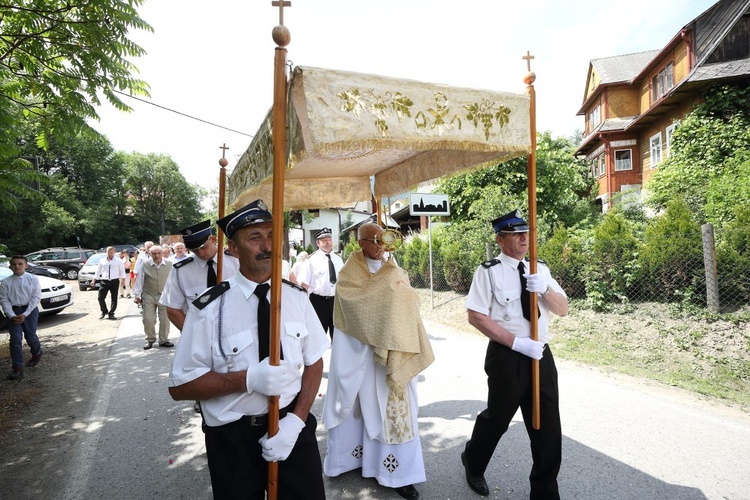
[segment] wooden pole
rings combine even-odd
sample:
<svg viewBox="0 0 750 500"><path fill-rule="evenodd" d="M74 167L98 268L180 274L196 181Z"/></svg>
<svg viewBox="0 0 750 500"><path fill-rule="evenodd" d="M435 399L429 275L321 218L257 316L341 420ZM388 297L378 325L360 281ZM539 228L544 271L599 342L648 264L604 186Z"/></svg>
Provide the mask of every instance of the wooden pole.
<svg viewBox="0 0 750 500"><path fill-rule="evenodd" d="M225 196L226 174L226 166L229 164L225 157L225 152L228 148L224 145L219 148L223 150L222 157L219 161L220 166L219 187L218 218L220 219L224 217L225 213ZM224 237L223 231L218 231L217 240L218 251L217 254L217 267L216 271L217 283L222 281Z"/></svg>
<svg viewBox="0 0 750 500"><path fill-rule="evenodd" d="M526 60L528 73L523 79L527 86L527 93L530 97L530 119L531 151L528 157L527 169L528 185L528 196L529 248L529 265L531 274L535 274L537 270L537 254L536 221L537 217L536 208L536 149L537 145L536 134L536 99L535 90L533 85L536 77L535 73L531 72L530 61L534 58L528 50L526 55L522 59ZM532 360L532 427L538 430L540 426L540 383L539 360ZM538 315L532 312L538 311L538 297L536 293L530 293L530 308L531 338L538 341Z"/></svg>
<svg viewBox="0 0 750 500"><path fill-rule="evenodd" d="M274 215L272 223L272 256L269 361L271 365L278 366L280 362L280 338L282 249L283 237L284 178L286 163L286 112L287 108L286 47L290 41L290 32L283 24L283 7L291 6L291 2L275 1L271 5L279 7L279 25L275 26L272 32L272 38L276 44L274 64L274 83L272 140L273 144L273 190L272 211ZM278 500L278 462L268 462L267 500ZM279 396L269 396L268 435L273 436L278 432L279 416Z"/></svg>

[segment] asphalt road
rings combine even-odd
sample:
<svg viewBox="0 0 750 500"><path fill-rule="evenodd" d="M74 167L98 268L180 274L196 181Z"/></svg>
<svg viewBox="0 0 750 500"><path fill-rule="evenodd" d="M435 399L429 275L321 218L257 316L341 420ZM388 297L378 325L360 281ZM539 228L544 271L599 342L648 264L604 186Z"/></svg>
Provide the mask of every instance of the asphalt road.
<svg viewBox="0 0 750 500"><path fill-rule="evenodd" d="M563 466L558 480L563 499L668 499L750 499L750 417L746 413L692 396L683 391L622 376L614 376L558 359L563 431ZM131 303L124 315L107 362L107 375L92 396L90 413L72 456L68 483L63 492L54 492L50 498L81 499L207 499L212 498L199 417L192 410L192 402L173 402L167 394L167 378L173 350L155 348L144 352L142 328L137 307ZM480 499L467 487L459 456L478 412L485 408L486 382L482 367L486 342L481 336L455 331L428 321L426 325L437 361L419 377L420 429L428 481L417 486L423 499ZM489 498L528 499L529 443L519 413L497 449L486 475L492 492ZM353 471L337 478L324 479L329 499L396 499L400 496ZM326 384L325 378L313 410L319 418ZM325 431L318 427L321 456L325 451ZM178 342L180 337L173 331L171 338Z"/></svg>

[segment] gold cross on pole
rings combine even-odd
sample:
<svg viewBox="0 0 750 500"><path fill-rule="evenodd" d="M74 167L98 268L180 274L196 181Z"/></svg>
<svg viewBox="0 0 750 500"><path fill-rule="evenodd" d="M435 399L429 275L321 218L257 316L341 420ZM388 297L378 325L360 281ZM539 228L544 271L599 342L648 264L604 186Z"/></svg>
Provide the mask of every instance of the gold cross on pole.
<svg viewBox="0 0 750 500"><path fill-rule="evenodd" d="M531 59L532 59L536 58L532 55L531 54L529 50L527 50L527 54L521 58L524 60L526 60L527 64L527 69L530 73L531 69L530 64Z"/></svg>
<svg viewBox="0 0 750 500"><path fill-rule="evenodd" d="M291 7L291 1L280 1L276 0L272 1L272 6L279 7L279 24L283 26L283 8L286 7Z"/></svg>

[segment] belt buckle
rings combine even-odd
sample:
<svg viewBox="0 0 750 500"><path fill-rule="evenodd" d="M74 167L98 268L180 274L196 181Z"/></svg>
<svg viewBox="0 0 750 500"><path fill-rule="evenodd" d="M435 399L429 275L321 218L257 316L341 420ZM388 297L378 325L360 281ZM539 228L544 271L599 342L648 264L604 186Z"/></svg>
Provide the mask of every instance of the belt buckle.
<svg viewBox="0 0 750 500"><path fill-rule="evenodd" d="M253 415L248 417L250 417L250 426L260 426L264 425L266 417L266 415Z"/></svg>

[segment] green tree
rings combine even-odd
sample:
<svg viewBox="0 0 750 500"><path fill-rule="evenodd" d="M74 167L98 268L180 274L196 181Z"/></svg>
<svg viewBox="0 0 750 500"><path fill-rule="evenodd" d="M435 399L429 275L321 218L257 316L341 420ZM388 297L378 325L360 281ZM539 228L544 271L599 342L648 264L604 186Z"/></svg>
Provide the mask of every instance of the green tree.
<svg viewBox="0 0 750 500"><path fill-rule="evenodd" d="M66 137L74 137L81 133L97 135L86 120L98 118L95 106L101 103L100 95L120 110L130 110L119 98L117 92L147 95L146 83L131 76L136 69L128 59L140 56L145 52L127 37L132 29L153 30L150 26L138 17L136 9L144 0L25 0L0 6L0 21L2 28L0 35L0 203L8 207L18 207L18 197L34 196L29 189L23 187L26 181L40 179L28 163L19 163L19 138L24 135L24 120L32 117L38 125L35 135L35 145L47 150L53 137L61 141Z"/></svg>

